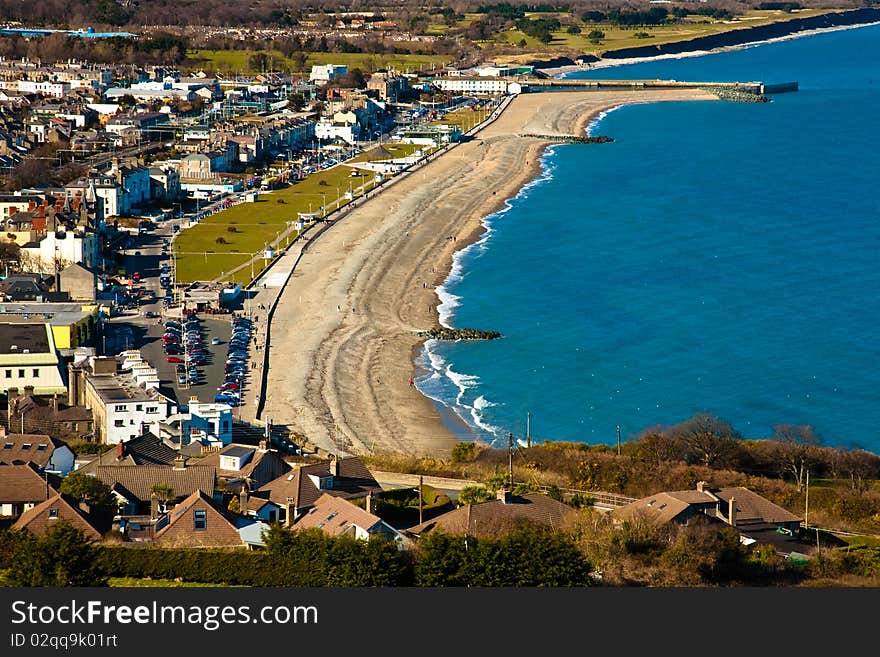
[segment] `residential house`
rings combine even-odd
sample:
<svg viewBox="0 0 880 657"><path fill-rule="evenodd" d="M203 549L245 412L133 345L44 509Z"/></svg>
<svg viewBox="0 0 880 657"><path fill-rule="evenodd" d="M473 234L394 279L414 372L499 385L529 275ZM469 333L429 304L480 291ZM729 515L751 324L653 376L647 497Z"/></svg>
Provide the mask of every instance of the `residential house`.
<svg viewBox="0 0 880 657"><path fill-rule="evenodd" d="M330 537L349 537L365 541L372 537L379 536L393 541L404 549L411 540L372 513L370 508L371 494L366 495L365 509L341 497L323 493L309 510L295 522L292 529L299 531L319 529Z"/></svg>
<svg viewBox="0 0 880 657"><path fill-rule="evenodd" d="M291 466L282 459L276 450L267 448L266 441L261 441L259 446L232 443L193 462L198 465L213 466L217 471L218 481L222 483L225 491L234 492L244 488L249 491L259 489L270 482L284 476L291 471Z"/></svg>
<svg viewBox="0 0 880 657"><path fill-rule="evenodd" d="M21 516L13 525L13 529L26 530L37 536L42 536L54 526L60 522L65 521L83 532L86 538L91 541L101 541L104 532L94 520L74 502L70 501L60 494L55 495L26 511Z"/></svg>
<svg viewBox="0 0 880 657"><path fill-rule="evenodd" d="M712 488L707 482L699 481L695 490L661 492L640 499L612 511L612 517L618 522L641 518L657 523L674 522L685 525L696 519L707 519L718 520L736 528L742 534L748 535L761 532L782 530L790 535L797 535L802 521L798 516L744 487Z"/></svg>
<svg viewBox="0 0 880 657"><path fill-rule="evenodd" d="M531 524L553 529L559 529L565 526L570 516L577 512L573 508L546 495L537 493L518 496L505 489L499 489L495 500L474 504L467 504L408 529L407 534L419 536L431 531L440 530L448 534L462 535L466 534L479 537L496 537L523 523Z"/></svg>
<svg viewBox="0 0 880 657"><path fill-rule="evenodd" d="M77 406L68 406L61 403L61 395L56 394L51 396L37 395L33 386L27 386L21 390L15 387L9 388L7 392L7 410L0 411L0 418L11 428L20 429L22 433L47 435L62 441L75 441L92 435L92 415L90 410Z"/></svg>
<svg viewBox="0 0 880 657"><path fill-rule="evenodd" d="M123 535L130 540L141 542L147 542L153 546L171 548L244 548L246 544L236 525L215 507L210 495L198 488L169 510L158 514L154 508L149 518L123 519Z"/></svg>
<svg viewBox="0 0 880 657"><path fill-rule="evenodd" d="M173 465L97 465L93 475L105 483L113 492L117 499L124 516L149 512L151 505L161 501L166 505L173 504L200 490L212 497L216 481L216 472L214 467L203 465L189 465L184 456L179 456ZM159 488L167 489L167 499L162 499Z"/></svg>
<svg viewBox="0 0 880 657"><path fill-rule="evenodd" d="M50 301L52 278L38 274L23 274L8 276L0 282L0 297L4 301Z"/></svg>
<svg viewBox="0 0 880 657"><path fill-rule="evenodd" d="M328 461L315 464L297 466L291 471L265 484L252 493L253 497L268 499L284 510L284 521L290 525L299 517L314 505L320 496L325 493L351 500L364 498L369 494L375 494L383 490L365 464L357 457L334 458Z"/></svg>
<svg viewBox="0 0 880 657"><path fill-rule="evenodd" d="M97 283L98 279L96 270L80 263L74 262L69 265L61 271L59 275L60 281L60 291L66 294L69 299L80 301L89 301L94 302L96 298Z"/></svg>
<svg viewBox="0 0 880 657"><path fill-rule="evenodd" d="M39 302L21 301L14 303L0 303L0 321L7 325L32 326L42 327L47 324L53 336L52 347L63 355L77 347L92 345L98 333L98 305L90 303L76 302ZM20 387L32 382L17 382ZM4 332L3 324L0 324L0 332ZM33 382L35 386L40 387L40 382ZM28 348L27 345L17 345L21 348Z"/></svg>
<svg viewBox="0 0 880 657"><path fill-rule="evenodd" d="M11 519L16 519L26 511L33 508L56 494L60 482L57 478L41 471L34 463L30 462L26 464L12 465L0 464L0 526L6 526Z"/></svg>
<svg viewBox="0 0 880 657"><path fill-rule="evenodd" d="M5 428L0 435L0 464L9 465L18 465L32 463L42 471L64 476L74 469L74 453L66 444L47 435L6 433Z"/></svg>
<svg viewBox="0 0 880 657"><path fill-rule="evenodd" d="M149 168L149 174L151 181L151 197L158 200L167 201L174 201L180 199L182 195L179 171L174 167L166 165L167 166L154 166Z"/></svg>
<svg viewBox="0 0 880 657"><path fill-rule="evenodd" d="M338 77L347 73L348 69L346 65L341 65L328 64L324 65L313 65L310 73L309 82L313 82L319 84L324 84Z"/></svg>
<svg viewBox="0 0 880 657"><path fill-rule="evenodd" d="M158 437L151 433L146 433L142 435L120 443L100 453L87 463L79 467L76 471L88 474L95 474L98 467L107 465L122 466L158 465L169 466L175 463L179 455L177 451L167 445Z"/></svg>

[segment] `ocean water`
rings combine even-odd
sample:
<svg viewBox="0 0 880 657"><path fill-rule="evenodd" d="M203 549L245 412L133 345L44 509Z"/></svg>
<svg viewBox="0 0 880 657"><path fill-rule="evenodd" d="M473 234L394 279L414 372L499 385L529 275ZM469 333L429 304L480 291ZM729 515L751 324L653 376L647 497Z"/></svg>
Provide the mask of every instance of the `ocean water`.
<svg viewBox="0 0 880 657"><path fill-rule="evenodd" d="M485 219L484 239L458 253L451 275L438 291L443 325L499 330L505 337L488 342L427 343L417 362L428 372L416 379L419 389L469 425L462 437L506 445L509 432L522 441L528 431L532 441L574 441L615 444L618 425L623 441L652 426L676 424L704 411L728 421L746 438L766 438L779 423L812 425L826 445L880 450L880 198L877 193L880 170L880 26L869 26L749 47L737 51L579 72L583 77L799 82L799 92L774 95L772 103L688 102L622 106L590 125L590 133L612 136L614 143L553 146L544 156L544 171L500 212Z"/></svg>

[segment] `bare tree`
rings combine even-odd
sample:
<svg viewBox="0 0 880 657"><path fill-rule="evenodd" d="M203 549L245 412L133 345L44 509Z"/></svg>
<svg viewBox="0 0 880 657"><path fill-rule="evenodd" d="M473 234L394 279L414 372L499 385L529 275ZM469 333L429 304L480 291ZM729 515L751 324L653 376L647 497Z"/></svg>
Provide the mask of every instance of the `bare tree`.
<svg viewBox="0 0 880 657"><path fill-rule="evenodd" d="M821 442L819 437L809 425L794 426L787 424L779 424L774 427L774 433L772 440L776 441L774 452L774 459L782 475L792 475L798 491L801 492L804 488L807 470L819 462L818 446Z"/></svg>
<svg viewBox="0 0 880 657"><path fill-rule="evenodd" d="M733 457L737 450L736 440L740 437L730 424L711 414L703 412L695 415L690 419L671 428L670 435L683 441L686 446L687 455L708 467L722 464Z"/></svg>

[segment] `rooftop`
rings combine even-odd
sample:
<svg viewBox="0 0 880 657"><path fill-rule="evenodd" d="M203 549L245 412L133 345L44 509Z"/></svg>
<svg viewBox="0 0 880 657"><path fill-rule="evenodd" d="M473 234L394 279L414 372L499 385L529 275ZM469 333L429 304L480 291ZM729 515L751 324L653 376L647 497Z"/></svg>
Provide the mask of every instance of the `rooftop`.
<svg viewBox="0 0 880 657"><path fill-rule="evenodd" d="M51 346L48 335L49 330L45 324L23 324L7 322L0 325L0 354L20 354L27 350L31 353L47 353L51 351Z"/></svg>

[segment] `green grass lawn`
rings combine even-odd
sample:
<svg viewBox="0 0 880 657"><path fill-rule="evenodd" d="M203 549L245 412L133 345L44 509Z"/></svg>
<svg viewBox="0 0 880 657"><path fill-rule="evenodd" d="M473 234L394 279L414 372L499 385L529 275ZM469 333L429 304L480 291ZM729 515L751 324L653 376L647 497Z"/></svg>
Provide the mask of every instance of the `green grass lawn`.
<svg viewBox="0 0 880 657"><path fill-rule="evenodd" d="M484 108L462 108L445 114L442 118L432 122L432 124L437 125L444 124L461 126L462 132L466 132L486 119L491 112Z"/></svg>
<svg viewBox="0 0 880 657"><path fill-rule="evenodd" d="M181 284L222 278L233 283L248 283L251 279L251 268L230 274L230 270L248 261L268 244L273 243L289 226L288 222L296 222L300 213L320 213L323 205L328 213L350 202L343 197L350 189L357 194L374 188L376 184L372 174L367 172L352 178L350 167L340 165L311 175L284 188L267 193L260 193L256 202L242 203L205 218L198 224L182 231L174 241L174 249L177 260L177 279ZM396 157L412 154L417 145L384 145ZM269 262L260 259L254 263L253 274L257 276ZM355 161L366 161L370 159L369 151L357 157ZM225 243L216 243L221 236ZM228 231L234 225L236 232Z"/></svg>
<svg viewBox="0 0 880 657"><path fill-rule="evenodd" d="M130 577L117 577L108 579L108 586L116 588L122 587L129 588L146 588L159 587L166 588L189 587L214 587L227 586L220 584L212 584L192 582L180 582L172 580L158 579L142 579Z"/></svg>
<svg viewBox="0 0 880 657"><path fill-rule="evenodd" d="M392 68L404 72L414 72L449 63L451 58L446 55L375 54L367 53L323 53L313 52L307 53L304 70L295 70L295 64L293 60L284 56L280 51L265 51L272 59L272 69L287 72L307 74L315 64L334 64L347 65L349 69L358 68L366 72L371 72L381 68ZM181 65L182 70L191 71L203 68L211 72L218 72L224 74L252 74L260 71L250 69L249 60L258 50L192 50L187 52L187 58Z"/></svg>

